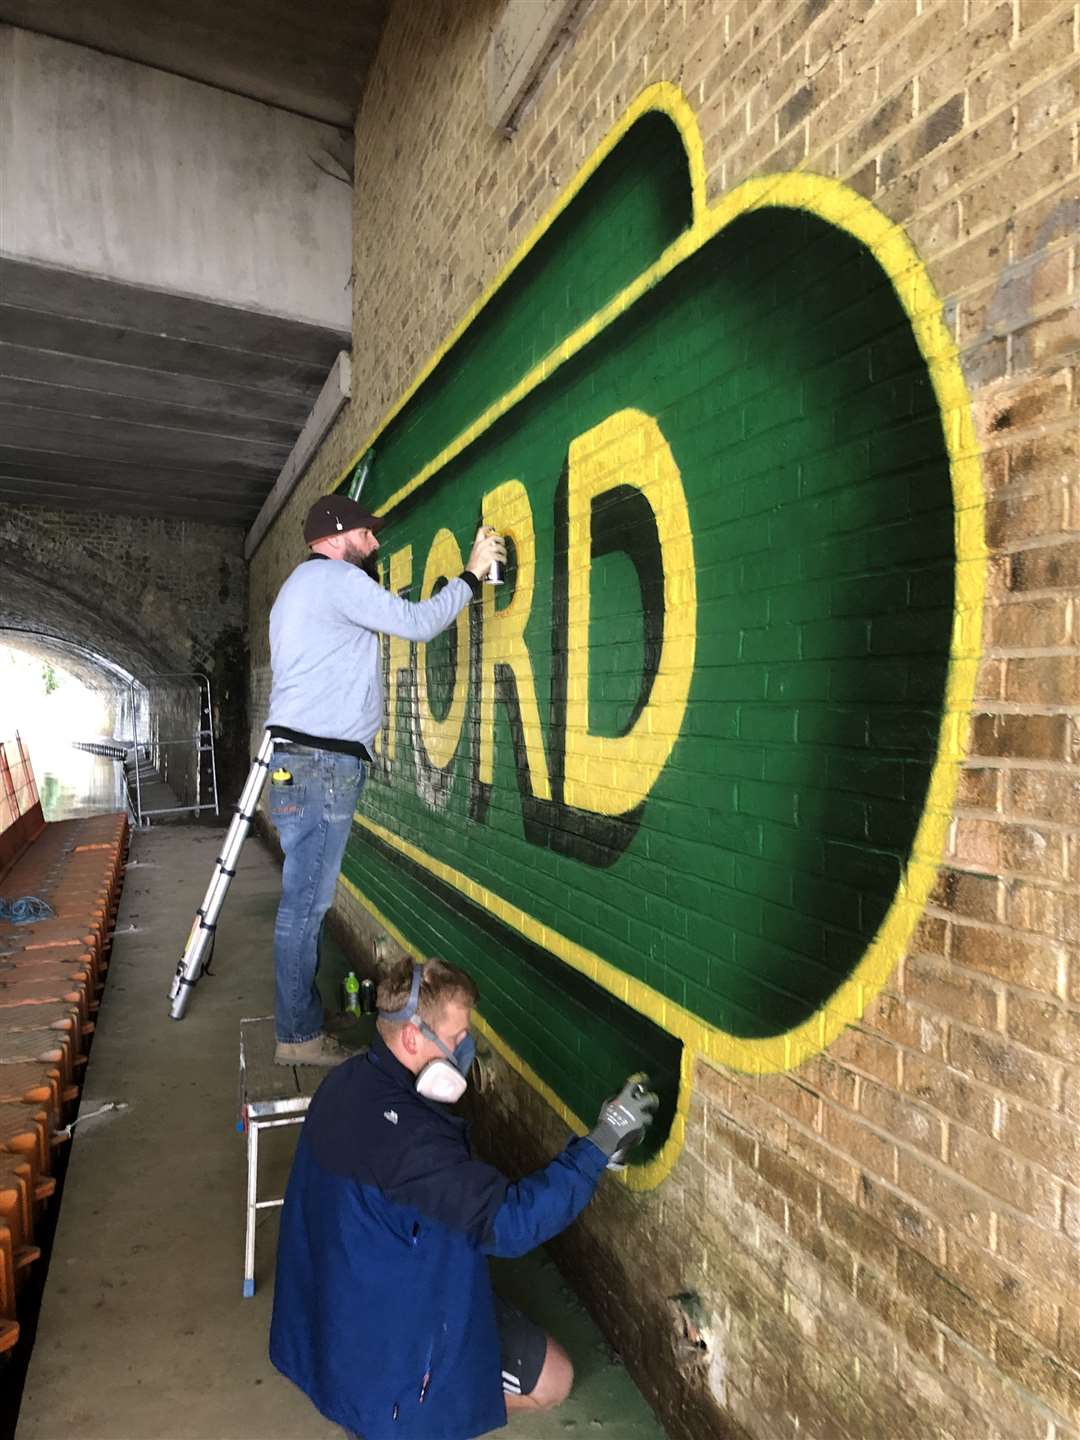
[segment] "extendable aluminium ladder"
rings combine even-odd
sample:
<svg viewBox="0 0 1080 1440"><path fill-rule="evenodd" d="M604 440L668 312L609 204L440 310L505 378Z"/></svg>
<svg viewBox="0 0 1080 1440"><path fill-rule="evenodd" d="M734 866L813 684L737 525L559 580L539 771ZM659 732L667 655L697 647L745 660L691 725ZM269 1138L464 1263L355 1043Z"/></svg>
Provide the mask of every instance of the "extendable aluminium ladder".
<svg viewBox="0 0 1080 1440"><path fill-rule="evenodd" d="M182 1020L192 990L210 963L217 921L231 881L235 875L238 857L249 832L268 772L273 741L267 729L251 767L221 852L217 858L208 889L197 912L169 991L171 1019Z"/></svg>

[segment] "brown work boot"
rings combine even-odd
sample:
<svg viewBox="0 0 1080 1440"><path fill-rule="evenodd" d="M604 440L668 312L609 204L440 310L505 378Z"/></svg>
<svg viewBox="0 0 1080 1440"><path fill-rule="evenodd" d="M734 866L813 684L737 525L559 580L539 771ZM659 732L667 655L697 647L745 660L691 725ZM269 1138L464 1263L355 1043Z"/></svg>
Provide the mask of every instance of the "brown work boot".
<svg viewBox="0 0 1080 1440"><path fill-rule="evenodd" d="M355 1052L344 1047L331 1037L323 1033L303 1042L288 1043L278 1042L275 1049L274 1063L281 1066L312 1066L331 1068L350 1058Z"/></svg>

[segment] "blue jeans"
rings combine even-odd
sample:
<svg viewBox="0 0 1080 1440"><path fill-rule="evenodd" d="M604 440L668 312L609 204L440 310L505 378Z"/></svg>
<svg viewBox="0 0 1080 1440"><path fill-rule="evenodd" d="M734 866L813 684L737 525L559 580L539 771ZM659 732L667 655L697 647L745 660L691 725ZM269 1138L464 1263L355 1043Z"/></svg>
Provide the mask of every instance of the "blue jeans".
<svg viewBox="0 0 1080 1440"><path fill-rule="evenodd" d="M332 902L353 817L366 777L366 765L356 757L313 748L280 748L275 744L270 774L279 769L290 771L292 783L271 783L270 816L277 830L284 855L282 896L275 920L274 949L276 984L275 1030L278 1043L299 1043L316 1037L324 1030L322 1001L316 984L322 923Z"/></svg>

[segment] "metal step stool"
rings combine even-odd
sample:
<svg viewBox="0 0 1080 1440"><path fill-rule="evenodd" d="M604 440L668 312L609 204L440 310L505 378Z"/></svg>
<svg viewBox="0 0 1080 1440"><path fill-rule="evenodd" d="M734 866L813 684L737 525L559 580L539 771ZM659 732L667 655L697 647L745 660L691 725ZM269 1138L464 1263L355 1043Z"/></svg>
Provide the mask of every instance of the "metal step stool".
<svg viewBox="0 0 1080 1440"><path fill-rule="evenodd" d="M258 1153L260 1132L265 1129L302 1124L314 1093L328 1071L313 1067L283 1067L274 1064L275 1038L273 1016L241 1020L238 1130L247 1136L247 1197L243 1297L254 1296L255 1229L258 1210L282 1207L283 1198L258 1200Z"/></svg>

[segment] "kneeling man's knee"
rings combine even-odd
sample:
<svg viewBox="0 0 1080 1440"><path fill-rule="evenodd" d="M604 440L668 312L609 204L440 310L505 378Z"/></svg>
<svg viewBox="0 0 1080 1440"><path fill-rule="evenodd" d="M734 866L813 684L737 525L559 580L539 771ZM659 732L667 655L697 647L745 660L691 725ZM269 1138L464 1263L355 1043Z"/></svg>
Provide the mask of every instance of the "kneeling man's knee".
<svg viewBox="0 0 1080 1440"><path fill-rule="evenodd" d="M574 1373L572 1362L563 1347L549 1335L543 1367L530 1397L538 1408L550 1409L559 1406L569 1395L573 1385Z"/></svg>

